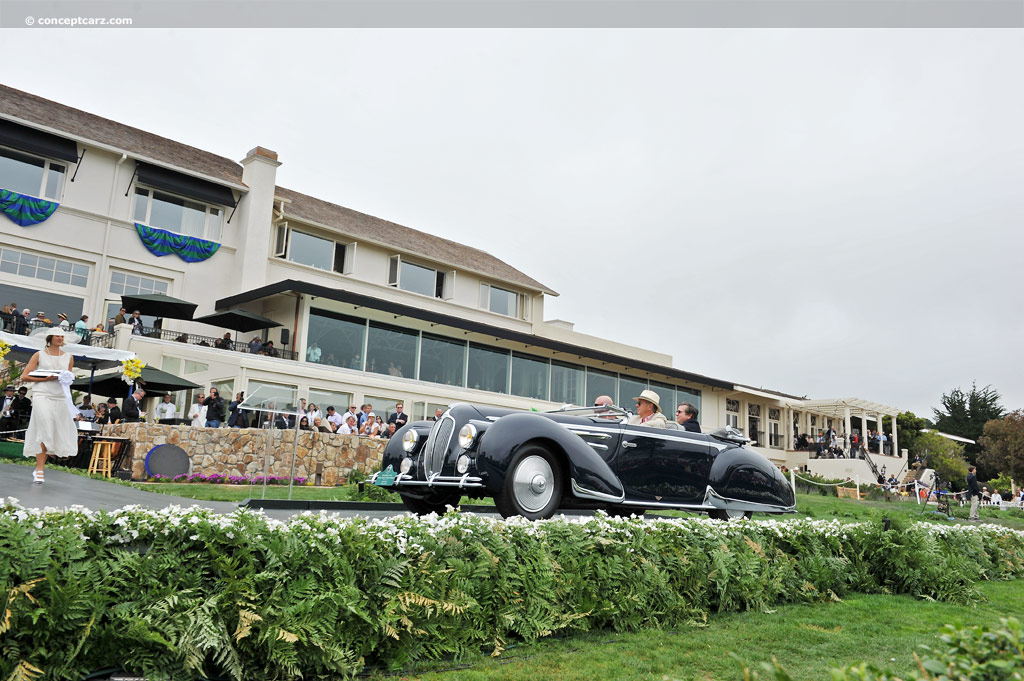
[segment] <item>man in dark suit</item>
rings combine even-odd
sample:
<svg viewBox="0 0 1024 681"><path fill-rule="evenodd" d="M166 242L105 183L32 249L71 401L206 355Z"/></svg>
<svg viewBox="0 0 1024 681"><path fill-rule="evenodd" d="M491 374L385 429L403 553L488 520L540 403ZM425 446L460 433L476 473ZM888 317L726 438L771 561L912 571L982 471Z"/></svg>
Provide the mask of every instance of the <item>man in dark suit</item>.
<svg viewBox="0 0 1024 681"><path fill-rule="evenodd" d="M127 423L137 422L141 421L143 414L141 410L141 401L144 397L145 393L144 389L138 388L128 397L124 399L122 409L123 421Z"/></svg>
<svg viewBox="0 0 1024 681"><path fill-rule="evenodd" d="M107 406L108 420L107 422L112 424L116 422L120 422L123 418L121 410L118 406L115 398L112 397L107 400Z"/></svg>
<svg viewBox="0 0 1024 681"><path fill-rule="evenodd" d="M0 400L0 439L9 439L14 433L10 432L17 430L18 420L14 411L14 403L17 398L13 384L5 387L3 396Z"/></svg>
<svg viewBox="0 0 1024 681"><path fill-rule="evenodd" d="M697 420L698 410L695 406L689 403L680 403L677 408L675 417L677 422L683 430L700 433L702 432L699 424Z"/></svg>
<svg viewBox="0 0 1024 681"><path fill-rule="evenodd" d="M979 507L981 500L981 493L976 476L976 466L969 466L966 478L967 486L967 498L970 503L969 521L980 521L979 511Z"/></svg>
<svg viewBox="0 0 1024 681"><path fill-rule="evenodd" d="M26 423L30 419L32 410L32 401L27 396L27 386L21 386L18 391L18 396L14 399L13 406L14 416L18 419L19 424Z"/></svg>
<svg viewBox="0 0 1024 681"><path fill-rule="evenodd" d="M388 423L395 423L397 429L402 428L408 421L408 415L403 411L404 405L401 401L396 404L396 411L389 416Z"/></svg>

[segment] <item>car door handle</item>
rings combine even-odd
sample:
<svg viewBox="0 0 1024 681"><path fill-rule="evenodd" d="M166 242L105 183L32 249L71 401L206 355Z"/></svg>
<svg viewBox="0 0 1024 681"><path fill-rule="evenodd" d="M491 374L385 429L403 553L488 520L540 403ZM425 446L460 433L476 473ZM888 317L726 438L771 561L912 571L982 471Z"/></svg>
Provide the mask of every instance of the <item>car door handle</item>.
<svg viewBox="0 0 1024 681"><path fill-rule="evenodd" d="M635 443L626 441L628 442L622 442L622 447L625 448L634 448L638 446Z"/></svg>

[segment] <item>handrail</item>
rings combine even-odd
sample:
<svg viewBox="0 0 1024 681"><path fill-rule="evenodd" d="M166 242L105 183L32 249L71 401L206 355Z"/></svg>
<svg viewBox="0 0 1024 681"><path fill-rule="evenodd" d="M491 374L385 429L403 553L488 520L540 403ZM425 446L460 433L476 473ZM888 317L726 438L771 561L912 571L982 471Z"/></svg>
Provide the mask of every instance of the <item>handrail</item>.
<svg viewBox="0 0 1024 681"><path fill-rule="evenodd" d="M141 334L133 334L139 336L179 342L206 347L243 353L253 353L249 343L242 341L234 341L202 335L185 333L175 331L143 326ZM261 350L254 354L293 360L297 359L296 351L272 348L273 355Z"/></svg>

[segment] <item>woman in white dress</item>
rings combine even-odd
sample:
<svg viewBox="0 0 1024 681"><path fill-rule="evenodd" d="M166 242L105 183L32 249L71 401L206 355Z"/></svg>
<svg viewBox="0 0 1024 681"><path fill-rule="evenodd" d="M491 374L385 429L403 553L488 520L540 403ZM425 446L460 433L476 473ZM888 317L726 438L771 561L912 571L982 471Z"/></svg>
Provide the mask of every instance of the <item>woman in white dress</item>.
<svg viewBox="0 0 1024 681"><path fill-rule="evenodd" d="M54 372L71 371L73 364L73 355L62 353L61 348L65 339L61 328L52 328L47 332L45 348L31 356L21 380L37 384L32 393L33 405L30 422L26 433L23 454L26 458L35 457L36 465L33 474L33 482L41 485L44 481L44 470L46 459L50 455L60 458L76 456L78 447L77 429L68 408L66 395L56 373L43 377L31 376L32 371L42 370Z"/></svg>

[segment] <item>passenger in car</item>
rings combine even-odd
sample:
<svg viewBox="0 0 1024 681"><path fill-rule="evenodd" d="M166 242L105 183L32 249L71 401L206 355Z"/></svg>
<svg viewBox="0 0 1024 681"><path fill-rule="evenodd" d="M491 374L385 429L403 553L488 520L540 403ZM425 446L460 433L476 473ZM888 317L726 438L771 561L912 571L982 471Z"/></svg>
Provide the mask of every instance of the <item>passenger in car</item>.
<svg viewBox="0 0 1024 681"><path fill-rule="evenodd" d="M614 420L618 420L619 414L603 408L608 407L613 407L614 404L610 396L604 395L600 395L594 400L595 413L597 413L599 418Z"/></svg>
<svg viewBox="0 0 1024 681"><path fill-rule="evenodd" d="M649 390L643 390L640 396L634 398L637 405L637 413L629 418L627 425L636 425L660 428L667 428L667 421L660 408L660 398L656 392Z"/></svg>
<svg viewBox="0 0 1024 681"><path fill-rule="evenodd" d="M692 432L702 432L699 424L697 420L698 410L693 404L683 402L678 405L675 418L681 429Z"/></svg>

